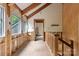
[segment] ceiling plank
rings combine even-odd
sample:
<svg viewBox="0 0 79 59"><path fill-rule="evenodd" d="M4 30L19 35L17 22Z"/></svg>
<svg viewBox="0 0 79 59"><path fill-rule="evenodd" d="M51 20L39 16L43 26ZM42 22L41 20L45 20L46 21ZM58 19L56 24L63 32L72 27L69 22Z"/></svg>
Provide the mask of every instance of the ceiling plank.
<svg viewBox="0 0 79 59"><path fill-rule="evenodd" d="M30 18L42 10L51 4L52 3L47 3L41 7L34 12L28 16L28 20Z"/></svg>
<svg viewBox="0 0 79 59"><path fill-rule="evenodd" d="M22 15L33 9L42 3L34 3L32 4L26 8L22 11Z"/></svg>

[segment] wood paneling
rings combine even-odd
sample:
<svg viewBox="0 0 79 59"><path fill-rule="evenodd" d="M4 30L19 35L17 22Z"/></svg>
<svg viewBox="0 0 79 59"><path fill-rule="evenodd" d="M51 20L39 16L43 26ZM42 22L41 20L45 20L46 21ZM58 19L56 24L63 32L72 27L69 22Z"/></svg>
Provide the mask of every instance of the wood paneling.
<svg viewBox="0 0 79 59"><path fill-rule="evenodd" d="M26 8L22 11L22 15L26 13L35 8L42 3L34 3L32 4Z"/></svg>
<svg viewBox="0 0 79 59"><path fill-rule="evenodd" d="M30 18L39 12L51 4L49 3L47 3L41 7L34 12L28 16L28 20Z"/></svg>
<svg viewBox="0 0 79 59"><path fill-rule="evenodd" d="M56 51L55 46L56 48L55 43L55 38L53 34L49 32L45 32L45 41L50 49L51 50L51 54L52 52L54 56L56 53Z"/></svg>
<svg viewBox="0 0 79 59"><path fill-rule="evenodd" d="M74 42L74 49L75 53L74 51L75 55L79 55L79 51L78 53L79 47L79 42L78 38L79 40L78 34L79 36L78 32L79 33L78 27L79 25L78 26L79 14L79 4L64 4L63 7L63 38L67 40L73 40Z"/></svg>

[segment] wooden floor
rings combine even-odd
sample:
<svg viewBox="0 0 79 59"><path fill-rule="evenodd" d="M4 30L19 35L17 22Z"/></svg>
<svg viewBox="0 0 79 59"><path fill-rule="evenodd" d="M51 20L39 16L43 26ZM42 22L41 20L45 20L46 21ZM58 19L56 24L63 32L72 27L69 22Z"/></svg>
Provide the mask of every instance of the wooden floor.
<svg viewBox="0 0 79 59"><path fill-rule="evenodd" d="M49 51L44 41L42 40L39 40L35 41L31 41L26 45L25 43L26 46L19 50L13 55L18 56L51 56Z"/></svg>

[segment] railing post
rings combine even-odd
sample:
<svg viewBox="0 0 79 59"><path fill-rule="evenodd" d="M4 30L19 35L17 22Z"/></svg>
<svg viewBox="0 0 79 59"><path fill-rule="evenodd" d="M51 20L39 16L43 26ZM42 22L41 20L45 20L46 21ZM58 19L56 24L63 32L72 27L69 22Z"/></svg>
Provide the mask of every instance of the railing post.
<svg viewBox="0 0 79 59"><path fill-rule="evenodd" d="M55 41L55 54L57 57L58 47L58 38L56 38Z"/></svg>
<svg viewBox="0 0 79 59"><path fill-rule="evenodd" d="M64 56L64 45L62 41L62 56Z"/></svg>
<svg viewBox="0 0 79 59"><path fill-rule="evenodd" d="M73 45L73 41L71 39L71 56L75 56L74 55L73 49L74 51Z"/></svg>

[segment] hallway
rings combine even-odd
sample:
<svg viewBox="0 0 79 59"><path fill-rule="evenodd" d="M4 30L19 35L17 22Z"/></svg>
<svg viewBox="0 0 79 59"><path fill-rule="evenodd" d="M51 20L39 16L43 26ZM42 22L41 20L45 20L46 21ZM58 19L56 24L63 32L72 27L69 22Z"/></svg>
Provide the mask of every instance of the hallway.
<svg viewBox="0 0 79 59"><path fill-rule="evenodd" d="M57 3L53 4L54 3L3 3L5 4L0 4L0 56L52 56L50 55L55 56L70 56L79 55L79 8L78 10L79 6L78 4L65 4L59 3L61 4ZM72 22L71 20L72 18Z"/></svg>
<svg viewBox="0 0 79 59"><path fill-rule="evenodd" d="M26 45L28 46L24 46L26 47L21 50L18 50L17 53L16 53L13 55L20 56L50 56L50 53L44 41L43 40L40 40L36 41L31 41Z"/></svg>

